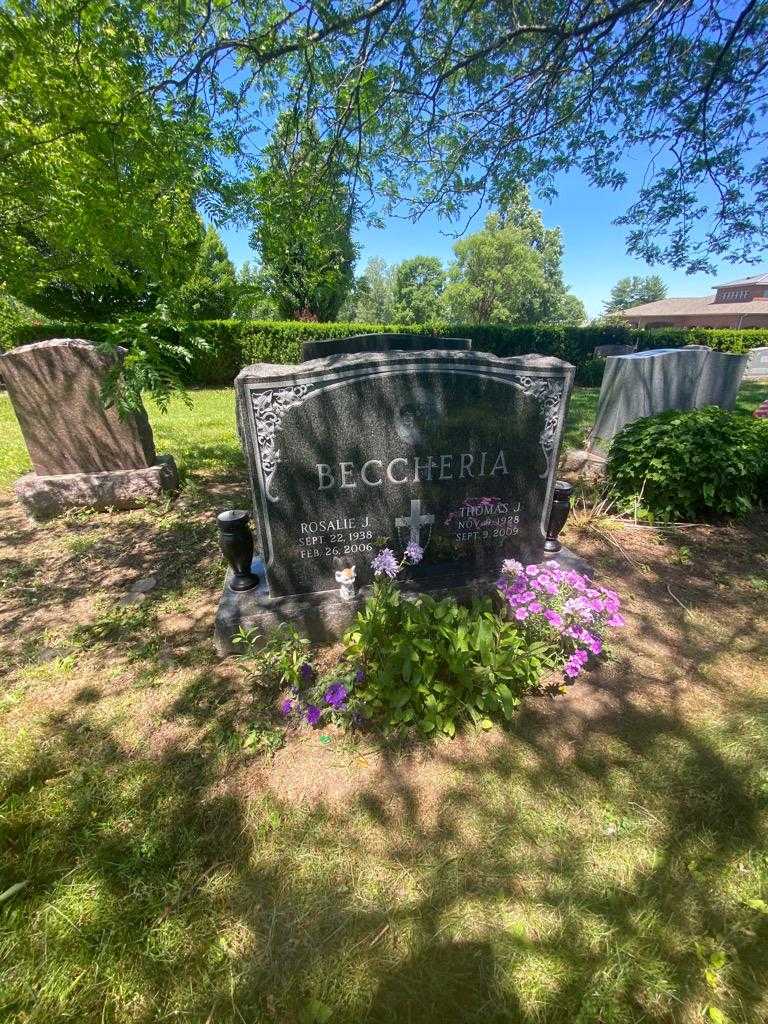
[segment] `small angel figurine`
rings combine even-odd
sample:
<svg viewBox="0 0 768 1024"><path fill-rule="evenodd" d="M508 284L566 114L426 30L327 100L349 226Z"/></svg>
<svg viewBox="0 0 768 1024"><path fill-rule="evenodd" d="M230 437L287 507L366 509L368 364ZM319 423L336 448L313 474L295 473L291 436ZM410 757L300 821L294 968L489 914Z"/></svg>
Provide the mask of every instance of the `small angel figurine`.
<svg viewBox="0 0 768 1024"><path fill-rule="evenodd" d="M340 596L342 600L350 601L354 599L356 595L356 588L355 584L356 576L356 569L355 565L341 569L335 572L335 579L340 585Z"/></svg>

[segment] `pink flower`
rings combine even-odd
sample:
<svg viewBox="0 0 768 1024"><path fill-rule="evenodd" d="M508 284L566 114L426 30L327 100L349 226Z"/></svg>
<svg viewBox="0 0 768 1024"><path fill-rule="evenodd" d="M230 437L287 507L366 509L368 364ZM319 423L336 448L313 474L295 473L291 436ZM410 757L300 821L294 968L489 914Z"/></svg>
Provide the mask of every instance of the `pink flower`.
<svg viewBox="0 0 768 1024"><path fill-rule="evenodd" d="M543 612L543 605L538 601L532 601L528 607L529 612L533 614L537 614Z"/></svg>
<svg viewBox="0 0 768 1024"><path fill-rule="evenodd" d="M625 625L625 620L622 615L617 612L609 616L606 621L607 625L614 627L621 627Z"/></svg>
<svg viewBox="0 0 768 1024"><path fill-rule="evenodd" d="M562 629L563 625L563 620L561 615L553 610L549 609L544 612L544 617L551 626L556 629Z"/></svg>
<svg viewBox="0 0 768 1024"><path fill-rule="evenodd" d="M525 567L525 572L527 576L532 577L539 575L540 570L538 565L530 564Z"/></svg>
<svg viewBox="0 0 768 1024"><path fill-rule="evenodd" d="M505 559L502 564L501 570L503 574L516 577L519 573L523 571L523 564L514 559Z"/></svg>
<svg viewBox="0 0 768 1024"><path fill-rule="evenodd" d="M523 607L519 607L515 612L515 619L519 621L523 621L529 617L529 611Z"/></svg>

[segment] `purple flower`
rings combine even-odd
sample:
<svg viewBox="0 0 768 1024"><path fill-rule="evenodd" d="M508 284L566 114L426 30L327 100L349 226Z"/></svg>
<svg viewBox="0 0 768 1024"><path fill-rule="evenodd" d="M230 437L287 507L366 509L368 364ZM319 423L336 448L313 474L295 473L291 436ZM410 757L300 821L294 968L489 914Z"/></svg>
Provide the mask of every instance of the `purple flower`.
<svg viewBox="0 0 768 1024"><path fill-rule="evenodd" d="M280 710L283 715L286 716L290 715L293 710L294 706L294 702L289 699L284 699L280 704Z"/></svg>
<svg viewBox="0 0 768 1024"><path fill-rule="evenodd" d="M422 559L424 554L424 550L416 541L412 541L405 547L405 556L412 565L418 564Z"/></svg>
<svg viewBox="0 0 768 1024"><path fill-rule="evenodd" d="M620 627L625 625L625 620L622 615L617 612L609 616L606 621L607 625L614 627Z"/></svg>
<svg viewBox="0 0 768 1024"><path fill-rule="evenodd" d="M365 679L365 673L363 668L358 668L355 673L355 682L358 684L362 684Z"/></svg>
<svg viewBox="0 0 768 1024"><path fill-rule="evenodd" d="M305 717L308 724L314 726L319 722L321 715L321 709L313 705L309 705L307 708Z"/></svg>
<svg viewBox="0 0 768 1024"><path fill-rule="evenodd" d="M311 683L315 676L315 672L312 666L309 663L305 662L299 667L299 676L304 683Z"/></svg>
<svg viewBox="0 0 768 1024"><path fill-rule="evenodd" d="M348 694L346 687L340 682L336 682L331 684L325 692L324 697L326 703L337 709L341 707L346 699Z"/></svg>
<svg viewBox="0 0 768 1024"><path fill-rule="evenodd" d="M538 565L534 564L530 564L525 567L525 571L526 575L530 577L534 577L538 575L540 570Z"/></svg>
<svg viewBox="0 0 768 1024"><path fill-rule="evenodd" d="M400 567L393 551L389 548L383 548L372 560L371 565L376 576L384 575L390 578L394 578L399 571Z"/></svg>
<svg viewBox="0 0 768 1024"><path fill-rule="evenodd" d="M543 612L543 605L538 601L532 601L528 606L530 613L535 614Z"/></svg>
<svg viewBox="0 0 768 1024"><path fill-rule="evenodd" d="M570 659L565 665L563 670L564 674L570 678L576 678L581 673L582 669L580 665Z"/></svg>
<svg viewBox="0 0 768 1024"><path fill-rule="evenodd" d="M523 607L519 607L515 612L515 619L519 621L523 621L529 617L529 613L527 609Z"/></svg>
<svg viewBox="0 0 768 1024"><path fill-rule="evenodd" d="M561 615L557 612L548 608L544 613L544 617L551 626L556 629L562 629L563 625L563 620Z"/></svg>

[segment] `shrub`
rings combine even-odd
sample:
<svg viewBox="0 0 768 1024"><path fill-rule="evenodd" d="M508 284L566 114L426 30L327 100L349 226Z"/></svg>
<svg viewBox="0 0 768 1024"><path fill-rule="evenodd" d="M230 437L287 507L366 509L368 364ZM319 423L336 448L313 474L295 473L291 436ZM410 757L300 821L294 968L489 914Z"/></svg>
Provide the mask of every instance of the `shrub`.
<svg viewBox="0 0 768 1024"><path fill-rule="evenodd" d="M665 329L640 331L619 325L576 327L545 325L524 326L440 324L414 325L343 323L315 323L296 321L263 321L211 320L190 322L180 326L152 324L153 329L168 344L191 349L190 340L200 338L207 343L206 351L198 350L184 370L186 384L198 386L230 386L241 368L255 362L291 363L301 360L302 341L314 339L329 339L364 333L400 332L470 338L475 350L506 356L534 353L558 357L580 368L579 383L598 385L598 368L591 355L598 344L636 343L639 350L660 347L682 347L690 343L705 344L723 351L744 352L755 346L768 344L768 330ZM60 322L38 325L20 323L8 330L5 346L10 347L52 337L80 337L98 342L112 337L114 332L110 324Z"/></svg>
<svg viewBox="0 0 768 1024"><path fill-rule="evenodd" d="M768 475L768 423L742 418L715 406L691 411L672 411L641 419L625 426L613 440L606 469L608 479L627 507L633 506L648 518L664 521L689 521L712 516L742 516L750 511L758 500L766 500L766 479Z"/></svg>
<svg viewBox="0 0 768 1024"><path fill-rule="evenodd" d="M37 330L43 324L44 318L23 303L13 297L0 286L0 352L12 347L19 342L15 341L18 332L27 326Z"/></svg>
<svg viewBox="0 0 768 1024"><path fill-rule="evenodd" d="M602 383L606 362L604 358L591 357L587 359L582 363L577 366L576 379L576 383L583 387L600 387Z"/></svg>

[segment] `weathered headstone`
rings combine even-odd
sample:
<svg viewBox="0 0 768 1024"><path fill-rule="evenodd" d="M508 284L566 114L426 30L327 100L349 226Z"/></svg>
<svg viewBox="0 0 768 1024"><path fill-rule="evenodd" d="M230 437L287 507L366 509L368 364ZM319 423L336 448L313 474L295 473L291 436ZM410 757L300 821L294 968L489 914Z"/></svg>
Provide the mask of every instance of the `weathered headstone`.
<svg viewBox="0 0 768 1024"><path fill-rule="evenodd" d="M608 357L600 394L595 424L592 433L592 444L610 441L623 426L636 420L672 409L686 410L715 404L728 409L733 408L747 357L714 351L705 346L688 346L680 349L656 349L625 355Z"/></svg>
<svg viewBox="0 0 768 1024"><path fill-rule="evenodd" d="M216 625L221 649L239 625L301 617L309 606L331 633L333 616L339 612L340 584L353 568L357 587L371 582L370 558L384 545L401 552L410 541L424 547L424 560L409 572L415 588L448 589L495 577L503 559L542 560L563 424L574 372L573 366L553 358L536 356L501 358L483 352L434 350L361 353L318 359L294 366L259 364L245 368L236 379L239 429L248 461L256 515L257 547L264 559L265 584L258 593L224 594Z"/></svg>
<svg viewBox="0 0 768 1024"><path fill-rule="evenodd" d="M768 346L752 348L747 355L747 363L744 375L745 379L751 379L768 378Z"/></svg>
<svg viewBox="0 0 768 1024"><path fill-rule="evenodd" d="M0 368L35 470L16 482L17 497L35 518L48 518L71 507L120 508L135 507L178 485L176 469L171 456L156 457L151 427L143 409L121 418L114 408L105 409L100 399L101 386L115 359L101 354L91 343L78 339L51 339L13 349L0 357Z"/></svg>
<svg viewBox="0 0 768 1024"><path fill-rule="evenodd" d="M438 348L442 350L469 350L472 346L471 340L458 338L437 338L429 335L407 334L368 334L336 339L307 341L303 343L303 361L330 356L352 354L363 352L407 351L423 351Z"/></svg>

